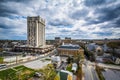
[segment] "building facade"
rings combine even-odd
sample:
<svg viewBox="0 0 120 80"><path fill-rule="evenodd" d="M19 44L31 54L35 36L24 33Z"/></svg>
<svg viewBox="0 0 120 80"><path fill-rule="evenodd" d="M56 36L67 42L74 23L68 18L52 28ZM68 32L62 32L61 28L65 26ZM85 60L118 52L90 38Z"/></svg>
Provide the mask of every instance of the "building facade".
<svg viewBox="0 0 120 80"><path fill-rule="evenodd" d="M57 48L58 54L61 55L72 56L76 56L80 54L84 54L84 50L78 45L74 45L70 44L71 45L61 45L61 46Z"/></svg>
<svg viewBox="0 0 120 80"><path fill-rule="evenodd" d="M40 47L45 45L45 20L38 16L34 17L27 17L27 43L29 47Z"/></svg>

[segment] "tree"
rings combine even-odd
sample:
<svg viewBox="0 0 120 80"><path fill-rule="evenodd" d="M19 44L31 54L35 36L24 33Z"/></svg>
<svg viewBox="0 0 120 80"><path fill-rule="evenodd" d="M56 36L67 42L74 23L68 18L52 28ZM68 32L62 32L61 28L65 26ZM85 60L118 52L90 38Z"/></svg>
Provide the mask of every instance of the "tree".
<svg viewBox="0 0 120 80"><path fill-rule="evenodd" d="M114 57L115 54L115 48L118 48L120 46L120 42L111 42L107 43L107 46L111 48L112 48L112 53Z"/></svg>
<svg viewBox="0 0 120 80"><path fill-rule="evenodd" d="M77 56L75 56L74 60L77 65L79 66L80 58L81 60L81 54L80 56L79 52Z"/></svg>
<svg viewBox="0 0 120 80"><path fill-rule="evenodd" d="M107 46L115 49L116 47L117 49L120 45L120 42L111 42L107 43Z"/></svg>
<svg viewBox="0 0 120 80"><path fill-rule="evenodd" d="M43 73L43 76L44 80L54 80L55 75L56 77L56 72L53 65L51 64L49 64L43 69L38 70Z"/></svg>
<svg viewBox="0 0 120 80"><path fill-rule="evenodd" d="M0 63L3 63L4 62L4 58L2 57L0 57Z"/></svg>
<svg viewBox="0 0 120 80"><path fill-rule="evenodd" d="M69 56L67 59L67 62L69 65L72 61L73 63L73 58Z"/></svg>

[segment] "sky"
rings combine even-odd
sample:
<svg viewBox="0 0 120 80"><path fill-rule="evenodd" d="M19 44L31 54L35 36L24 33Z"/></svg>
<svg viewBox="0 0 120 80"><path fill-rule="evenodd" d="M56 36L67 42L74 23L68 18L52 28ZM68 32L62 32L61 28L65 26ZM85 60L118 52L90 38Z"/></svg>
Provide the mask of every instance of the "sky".
<svg viewBox="0 0 120 80"><path fill-rule="evenodd" d="M26 40L27 38L27 16L39 16L46 20L46 30L45 35L46 33L46 39L54 39L54 37L61 37L62 39L65 37L70 37L73 39L93 39L116 38L120 38L120 0L0 0L0 39L22 40Z"/></svg>

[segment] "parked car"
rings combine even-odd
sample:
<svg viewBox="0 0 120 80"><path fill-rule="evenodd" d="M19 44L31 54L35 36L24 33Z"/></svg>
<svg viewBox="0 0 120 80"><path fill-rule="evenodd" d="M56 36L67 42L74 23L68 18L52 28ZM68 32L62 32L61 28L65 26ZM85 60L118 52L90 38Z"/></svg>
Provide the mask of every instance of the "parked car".
<svg viewBox="0 0 120 80"><path fill-rule="evenodd" d="M7 67L5 64L0 64L0 69Z"/></svg>
<svg viewBox="0 0 120 80"><path fill-rule="evenodd" d="M77 70L77 66L78 67L76 63L73 63L72 65L72 69L74 72L74 74Z"/></svg>
<svg viewBox="0 0 120 80"><path fill-rule="evenodd" d="M41 77L43 75L41 73L37 72L35 72L34 77Z"/></svg>

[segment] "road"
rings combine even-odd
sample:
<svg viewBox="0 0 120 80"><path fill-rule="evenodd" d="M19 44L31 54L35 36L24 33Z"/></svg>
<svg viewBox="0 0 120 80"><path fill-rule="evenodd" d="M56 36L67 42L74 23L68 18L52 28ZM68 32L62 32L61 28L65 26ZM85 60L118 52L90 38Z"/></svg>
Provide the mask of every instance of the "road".
<svg viewBox="0 0 120 80"><path fill-rule="evenodd" d="M94 66L90 65L90 62L86 60L85 59L84 65L83 63L82 67L84 74L84 80L99 80L99 79Z"/></svg>
<svg viewBox="0 0 120 80"><path fill-rule="evenodd" d="M84 80L93 80L93 76L92 76L90 71L88 67L89 66L83 65L82 67L84 74Z"/></svg>
<svg viewBox="0 0 120 80"><path fill-rule="evenodd" d="M54 50L50 52L46 55L44 56L39 56L38 58L24 62L21 62L16 64L10 65L4 68L0 69L0 71L10 68L14 67L25 64L26 63L28 63L32 61L37 61L37 60L45 58L54 54Z"/></svg>
<svg viewBox="0 0 120 80"><path fill-rule="evenodd" d="M104 75L105 80L120 80L120 71L119 70L109 69L105 69L105 71L102 71L103 77Z"/></svg>
<svg viewBox="0 0 120 80"><path fill-rule="evenodd" d="M94 80L99 80L97 73L94 67L90 67L91 69L91 70Z"/></svg>
<svg viewBox="0 0 120 80"><path fill-rule="evenodd" d="M98 76L96 72L95 67L96 63L94 62L90 62L90 61L85 59L84 63L83 63L82 67L84 74L84 80L99 80ZM97 63L97 65L105 68L114 69L120 69L120 66L108 64L101 63Z"/></svg>
<svg viewBox="0 0 120 80"><path fill-rule="evenodd" d="M84 80L99 80L99 79L94 68L92 67L94 66L84 65L82 67L84 74Z"/></svg>
<svg viewBox="0 0 120 80"><path fill-rule="evenodd" d="M115 69L119 69L120 71L120 66L118 65L106 64L102 63L98 63L87 61L89 64L90 65L96 65L106 68Z"/></svg>

